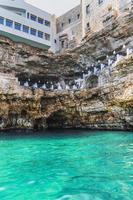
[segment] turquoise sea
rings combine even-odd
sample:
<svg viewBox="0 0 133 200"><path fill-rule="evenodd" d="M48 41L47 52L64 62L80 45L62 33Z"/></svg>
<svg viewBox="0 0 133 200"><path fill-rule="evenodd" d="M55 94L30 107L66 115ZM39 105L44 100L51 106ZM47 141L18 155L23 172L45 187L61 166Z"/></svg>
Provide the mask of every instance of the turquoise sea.
<svg viewBox="0 0 133 200"><path fill-rule="evenodd" d="M25 134L13 133L1 133L0 138L0 200L133 200L133 133L123 132L111 132L97 131L93 132L84 130L83 131L79 130L59 131L50 131L52 132L30 134L26 132Z"/></svg>

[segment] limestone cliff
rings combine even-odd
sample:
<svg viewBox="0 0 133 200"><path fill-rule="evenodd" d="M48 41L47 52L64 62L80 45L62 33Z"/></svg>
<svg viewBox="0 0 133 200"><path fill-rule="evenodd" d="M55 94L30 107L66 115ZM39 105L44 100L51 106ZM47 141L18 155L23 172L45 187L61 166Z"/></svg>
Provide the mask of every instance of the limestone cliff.
<svg viewBox="0 0 133 200"><path fill-rule="evenodd" d="M39 89L34 90L30 88L28 89L19 85L18 80L13 75L8 77L3 78L4 83L1 82L0 87L0 129L20 128L39 129L51 128L55 127L60 128L85 128L94 129L133 130L133 55L124 58L114 66L105 69L97 76L91 76L86 80L87 88L79 91L66 91L62 92L56 91L46 91ZM100 32L86 36L80 46L75 49L60 55L54 55L50 53L21 44L15 43L7 38L0 37L0 72L4 72L14 74L20 81L30 78L33 83L38 80L43 81L47 79L51 81L55 80L62 76L66 79L73 79L81 75L82 71L92 63L99 59L104 61L107 54L110 55L115 50L121 49L123 44L127 44L131 48L133 39L133 28L132 24L133 14L131 13L116 21L116 22ZM5 84L7 81L7 86L5 89Z"/></svg>
<svg viewBox="0 0 133 200"><path fill-rule="evenodd" d="M133 58L131 57L120 62L111 72L111 77L110 81L103 86L85 90L79 91L57 92L44 91L40 89L35 90L27 89L16 84L15 87L13 86L4 91L2 89L0 92L0 129L15 128L45 129L47 127L51 128L55 127L60 128L76 128L103 129L108 129L133 130Z"/></svg>

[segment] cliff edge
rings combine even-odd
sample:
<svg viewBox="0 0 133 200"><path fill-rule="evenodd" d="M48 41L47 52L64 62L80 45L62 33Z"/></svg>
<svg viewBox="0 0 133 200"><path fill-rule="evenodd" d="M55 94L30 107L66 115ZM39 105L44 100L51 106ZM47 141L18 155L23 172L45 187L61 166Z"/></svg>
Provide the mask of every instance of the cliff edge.
<svg viewBox="0 0 133 200"><path fill-rule="evenodd" d="M61 90L63 91L53 90L34 89L31 87L28 88L21 85L20 82L30 79L31 83L49 81L58 81L59 78L63 78L67 81L74 81L75 78L79 78L85 71L85 70L90 68L91 64L101 62L106 63L106 59L107 55L112 56L114 50L122 53L123 44L131 48L133 39L133 26L132 24L133 14L130 13L125 16L98 33L86 36L80 46L64 54L56 55L23 44L15 43L7 38L0 37L0 120L0 129L4 130L13 128L18 129L33 129L42 130L48 128L81 128L113 130L133 130L133 53L127 56L125 55L116 63L106 67L96 74L92 73L85 80L86 87L79 90Z"/></svg>

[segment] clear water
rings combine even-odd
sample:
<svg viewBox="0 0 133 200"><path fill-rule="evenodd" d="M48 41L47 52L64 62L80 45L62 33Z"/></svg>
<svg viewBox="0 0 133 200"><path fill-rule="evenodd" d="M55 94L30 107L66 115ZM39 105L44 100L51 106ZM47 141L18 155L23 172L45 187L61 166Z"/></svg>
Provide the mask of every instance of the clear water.
<svg viewBox="0 0 133 200"><path fill-rule="evenodd" d="M0 137L0 200L133 200L133 133L117 132L99 132L77 131L63 131L59 133L55 133L43 135L40 134L27 136L13 135L7 136L2 134Z"/></svg>

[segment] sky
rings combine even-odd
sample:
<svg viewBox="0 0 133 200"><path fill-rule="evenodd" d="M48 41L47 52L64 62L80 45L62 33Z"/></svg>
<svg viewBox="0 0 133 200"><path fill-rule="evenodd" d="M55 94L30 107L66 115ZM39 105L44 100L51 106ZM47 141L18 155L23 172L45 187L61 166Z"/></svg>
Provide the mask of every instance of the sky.
<svg viewBox="0 0 133 200"><path fill-rule="evenodd" d="M26 0L27 2L32 4L33 5L45 10L46 11L51 13L52 14L57 14L55 15L59 16L72 8L79 4L80 0Z"/></svg>

